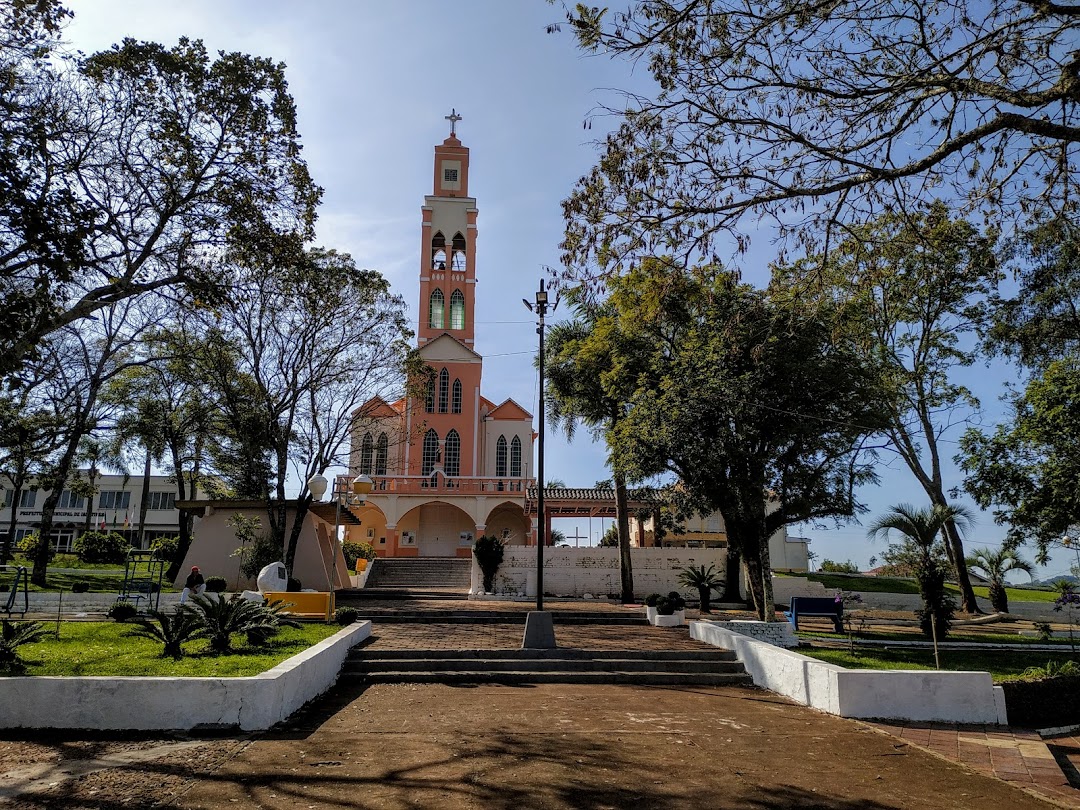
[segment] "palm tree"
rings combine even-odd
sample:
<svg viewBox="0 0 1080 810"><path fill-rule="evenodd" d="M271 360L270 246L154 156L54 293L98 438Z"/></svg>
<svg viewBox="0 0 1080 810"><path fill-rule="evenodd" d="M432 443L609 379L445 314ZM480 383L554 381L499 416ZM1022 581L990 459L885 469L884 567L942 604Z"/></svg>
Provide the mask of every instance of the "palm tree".
<svg viewBox="0 0 1080 810"><path fill-rule="evenodd" d="M716 574L714 565L710 565L707 569L703 564L697 567L691 566L680 571L678 579L679 583L687 587L697 588L699 595L699 603L700 613L710 613L710 598L712 590L722 590L725 583L724 578Z"/></svg>
<svg viewBox="0 0 1080 810"><path fill-rule="evenodd" d="M1020 557L1015 550L1006 548L995 551L988 549L976 549L966 561L967 566L977 570L989 580L989 597L995 611L1008 614L1008 602L1005 584L1005 576L1009 571L1018 570L1027 573L1029 578L1033 577L1034 569L1033 565Z"/></svg>
<svg viewBox="0 0 1080 810"><path fill-rule="evenodd" d="M201 624L201 635L209 639L211 648L215 652L226 653L231 651L231 636L236 633L253 633L268 636L276 631L278 620L267 612L262 604L235 596L227 601L222 594L209 595L203 594L192 597L192 601L199 612L198 619Z"/></svg>
<svg viewBox="0 0 1080 810"><path fill-rule="evenodd" d="M912 568L918 581L924 608L919 614L922 630L929 638L936 631L937 638L944 638L948 633L955 604L944 588L945 578L949 568L948 561L944 554L944 541L939 542L947 525L953 525L962 535L972 523L972 512L964 506L934 504L928 508L916 508L909 504L897 504L871 524L866 533L872 540L880 537L887 540L890 531L896 531L906 538L905 556Z"/></svg>
<svg viewBox="0 0 1080 810"><path fill-rule="evenodd" d="M41 641L49 632L41 622L14 622L4 619L0 625L0 671L6 671L17 674L24 672L26 667L18 652L20 646Z"/></svg>

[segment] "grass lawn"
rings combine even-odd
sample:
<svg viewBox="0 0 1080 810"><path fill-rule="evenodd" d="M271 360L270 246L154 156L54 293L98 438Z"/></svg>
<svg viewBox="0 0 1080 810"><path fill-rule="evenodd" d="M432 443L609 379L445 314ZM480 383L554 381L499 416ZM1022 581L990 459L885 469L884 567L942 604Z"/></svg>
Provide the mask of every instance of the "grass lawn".
<svg viewBox="0 0 1080 810"><path fill-rule="evenodd" d="M93 564L81 563L76 555L57 555L50 564L44 587L29 583L30 592L57 592L62 588L69 593L73 583L83 581L89 584L89 592L98 593L119 593L125 570L124 565ZM83 569L109 571L103 574L77 573L59 573L53 570L59 568ZM0 587L6 588L14 580L14 572L8 571L0 575ZM162 582L162 592L172 592L178 590L167 581ZM14 564L26 566L29 575L33 564L20 558Z"/></svg>
<svg viewBox="0 0 1080 810"><path fill-rule="evenodd" d="M1060 645L1070 649L1071 643L1067 635L1055 635L1051 640L1043 641L1036 637L1022 636L1017 633L999 633L978 631L966 632L954 628L947 637L947 642L962 642L992 644L1007 644L1020 646L1038 644ZM929 641L920 631L879 632L869 631L859 631L856 640L861 639L889 641ZM799 631L796 635L800 638L810 641L816 638L832 640L842 639L846 641L846 634L840 635L833 633L825 634L813 631L807 632ZM1077 629L1075 641L1076 645L1080 650L1080 629Z"/></svg>
<svg viewBox="0 0 1080 810"><path fill-rule="evenodd" d="M1029 602L1052 603L1057 599L1059 592L1055 590L1046 590L1030 588L1012 588L1006 587L1006 594L1009 602ZM976 596L989 599L988 587L983 586L972 586ZM955 585L946 583L946 588L955 593L959 593L959 587Z"/></svg>
<svg viewBox="0 0 1080 810"><path fill-rule="evenodd" d="M76 676L206 676L229 677L256 675L341 630L337 624L305 623L299 629L285 628L264 647L250 647L241 635L233 636L234 654L220 655L210 652L205 640L195 641L184 645L186 656L178 661L160 657L162 646L158 641L127 636L133 625L114 622L61 622L59 640L51 638L41 642L20 647L20 656L28 664L27 675Z"/></svg>
<svg viewBox="0 0 1080 810"><path fill-rule="evenodd" d="M860 577L837 575L826 573L816 573L802 574L796 573L788 575L804 577L813 582L821 582L828 590L919 594L918 585L913 581L904 579L885 577Z"/></svg>
<svg viewBox="0 0 1080 810"><path fill-rule="evenodd" d="M989 671L995 682L1021 674L1030 667L1043 666L1051 660L1060 662L1071 659L1070 653L1052 653L1040 651L1019 650L978 651L962 650L940 650L941 668L945 670L964 671ZM935 669L932 649L906 649L857 648L855 655L846 649L807 648L799 647L798 652L813 658L850 669Z"/></svg>

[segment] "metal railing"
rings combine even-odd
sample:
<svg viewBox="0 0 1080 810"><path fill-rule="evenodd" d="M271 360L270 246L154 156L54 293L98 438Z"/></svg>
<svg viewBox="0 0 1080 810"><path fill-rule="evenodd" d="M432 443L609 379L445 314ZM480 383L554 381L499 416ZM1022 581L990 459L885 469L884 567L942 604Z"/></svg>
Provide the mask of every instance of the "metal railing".
<svg viewBox="0 0 1080 810"><path fill-rule="evenodd" d="M439 472L426 476L372 476L374 484L371 494L376 496L384 494L436 494L469 495L496 495L501 493L514 497L526 497L527 488L535 486L535 480L522 477L469 477L447 476ZM349 476L339 476L339 486L348 487Z"/></svg>

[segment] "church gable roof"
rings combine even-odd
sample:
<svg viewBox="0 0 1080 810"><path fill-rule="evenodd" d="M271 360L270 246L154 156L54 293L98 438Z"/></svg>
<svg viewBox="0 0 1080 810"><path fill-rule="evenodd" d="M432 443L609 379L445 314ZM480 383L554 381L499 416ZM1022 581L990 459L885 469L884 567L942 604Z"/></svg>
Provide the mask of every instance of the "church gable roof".
<svg viewBox="0 0 1080 810"><path fill-rule="evenodd" d="M447 333L443 334L425 344L418 350L421 357L428 362L473 362L481 360L481 356Z"/></svg>
<svg viewBox="0 0 1080 810"><path fill-rule="evenodd" d="M354 418L376 419L390 417L399 415L399 410L385 401L382 397L377 396L370 399L355 410L352 414Z"/></svg>
<svg viewBox="0 0 1080 810"><path fill-rule="evenodd" d="M487 414L490 418L498 420L527 421L532 421L532 414L527 411L518 404L510 397Z"/></svg>

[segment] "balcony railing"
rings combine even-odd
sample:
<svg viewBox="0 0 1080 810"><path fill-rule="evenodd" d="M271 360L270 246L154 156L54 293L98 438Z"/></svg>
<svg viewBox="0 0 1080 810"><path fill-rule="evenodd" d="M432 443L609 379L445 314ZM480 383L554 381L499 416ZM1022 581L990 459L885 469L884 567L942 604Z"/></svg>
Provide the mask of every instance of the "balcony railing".
<svg viewBox="0 0 1080 810"><path fill-rule="evenodd" d="M527 488L536 486L535 479L520 477L448 477L439 472L428 476L373 476L373 495L392 494L420 495L427 494L478 495L497 495L501 493L513 497L526 497ZM348 486L349 476L339 476L338 486L344 488Z"/></svg>

